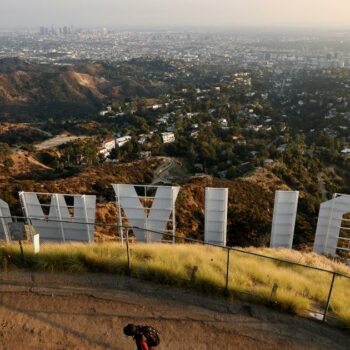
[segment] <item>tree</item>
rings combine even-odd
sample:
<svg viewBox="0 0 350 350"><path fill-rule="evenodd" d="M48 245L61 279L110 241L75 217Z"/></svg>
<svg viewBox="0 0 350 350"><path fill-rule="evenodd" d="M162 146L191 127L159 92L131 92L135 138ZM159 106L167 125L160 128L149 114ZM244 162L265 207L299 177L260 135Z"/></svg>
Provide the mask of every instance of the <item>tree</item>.
<svg viewBox="0 0 350 350"><path fill-rule="evenodd" d="M0 143L0 162L3 166L5 170L5 171L9 171L10 169L13 165L14 164L12 158L11 159L12 151L8 144L4 143Z"/></svg>

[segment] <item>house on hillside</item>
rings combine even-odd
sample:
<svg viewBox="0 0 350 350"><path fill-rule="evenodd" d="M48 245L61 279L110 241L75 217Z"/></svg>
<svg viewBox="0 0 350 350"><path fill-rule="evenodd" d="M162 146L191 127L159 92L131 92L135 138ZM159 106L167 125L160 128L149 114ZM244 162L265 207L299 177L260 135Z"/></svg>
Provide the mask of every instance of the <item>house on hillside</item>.
<svg viewBox="0 0 350 350"><path fill-rule="evenodd" d="M142 159L146 159L151 157L152 156L152 152L150 151L142 151L140 152L139 153L139 158Z"/></svg>
<svg viewBox="0 0 350 350"><path fill-rule="evenodd" d="M108 139L104 139L98 151L98 153L102 155L106 158L107 158L112 150L115 149L116 145L116 139L114 138L106 138Z"/></svg>
<svg viewBox="0 0 350 350"><path fill-rule="evenodd" d="M141 145L145 143L147 141L148 137L148 135L146 134L142 134L138 135L138 138L137 143Z"/></svg>
<svg viewBox="0 0 350 350"><path fill-rule="evenodd" d="M220 126L222 127L226 127L228 126L228 122L226 118L220 118L219 121Z"/></svg>
<svg viewBox="0 0 350 350"><path fill-rule="evenodd" d="M347 156L348 158L350 155L350 148L345 148L341 150L341 152L342 154Z"/></svg>
<svg viewBox="0 0 350 350"><path fill-rule="evenodd" d="M118 147L122 147L124 145L132 139L131 136L122 136L124 137L120 137L116 139L116 144Z"/></svg>
<svg viewBox="0 0 350 350"><path fill-rule="evenodd" d="M277 151L281 153L284 153L287 147L287 144L283 144L279 146L278 145Z"/></svg>
<svg viewBox="0 0 350 350"><path fill-rule="evenodd" d="M101 117L102 115L102 117L107 115L111 113L112 112L112 108L111 106L107 106L106 110L102 110L99 114Z"/></svg>
<svg viewBox="0 0 350 350"><path fill-rule="evenodd" d="M265 167L270 166L274 163L274 160L272 159L265 159L264 162L264 166L267 166Z"/></svg>
<svg viewBox="0 0 350 350"><path fill-rule="evenodd" d="M199 131L197 130L193 130L192 132L191 130L190 137L195 139L198 138L199 134Z"/></svg>
<svg viewBox="0 0 350 350"><path fill-rule="evenodd" d="M175 134L172 132L163 132L165 133L161 133L162 140L164 144L171 143L175 142Z"/></svg>

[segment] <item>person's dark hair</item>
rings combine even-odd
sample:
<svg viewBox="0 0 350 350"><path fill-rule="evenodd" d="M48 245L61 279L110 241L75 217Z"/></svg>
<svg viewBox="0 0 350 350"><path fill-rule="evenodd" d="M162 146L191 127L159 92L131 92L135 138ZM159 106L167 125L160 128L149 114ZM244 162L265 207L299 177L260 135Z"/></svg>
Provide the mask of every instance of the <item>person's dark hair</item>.
<svg viewBox="0 0 350 350"><path fill-rule="evenodd" d="M125 335L130 336L134 336L136 334L137 330L137 326L136 326L132 324L128 324L128 325L124 327L123 331Z"/></svg>

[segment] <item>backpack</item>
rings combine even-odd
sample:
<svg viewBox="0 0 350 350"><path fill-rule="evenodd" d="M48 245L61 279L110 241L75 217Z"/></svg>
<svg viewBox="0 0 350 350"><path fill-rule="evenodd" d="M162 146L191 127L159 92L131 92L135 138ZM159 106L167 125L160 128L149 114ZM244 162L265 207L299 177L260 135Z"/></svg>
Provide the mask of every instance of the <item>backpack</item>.
<svg viewBox="0 0 350 350"><path fill-rule="evenodd" d="M158 346L160 343L160 333L154 328L150 326L143 326L141 330L143 335L145 336L147 343L149 346L154 347Z"/></svg>

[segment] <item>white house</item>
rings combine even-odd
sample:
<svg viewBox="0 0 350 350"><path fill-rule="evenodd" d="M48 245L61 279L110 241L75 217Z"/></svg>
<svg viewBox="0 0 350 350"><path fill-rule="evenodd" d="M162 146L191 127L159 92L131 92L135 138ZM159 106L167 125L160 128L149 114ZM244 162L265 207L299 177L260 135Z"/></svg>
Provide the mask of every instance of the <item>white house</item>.
<svg viewBox="0 0 350 350"><path fill-rule="evenodd" d="M142 134L138 135L138 144L143 144L147 141L148 137L148 135L146 134Z"/></svg>
<svg viewBox="0 0 350 350"><path fill-rule="evenodd" d="M116 142L115 138L108 138L103 141L101 146L99 150L99 154L101 154L105 157L108 157L110 153L116 146Z"/></svg>
<svg viewBox="0 0 350 350"><path fill-rule="evenodd" d="M198 138L199 134L199 131L197 130L193 130L190 134L191 137L195 139Z"/></svg>
<svg viewBox="0 0 350 350"><path fill-rule="evenodd" d="M121 147L131 140L131 136L122 136L124 137L120 137L116 139L116 144L119 146L117 147Z"/></svg>
<svg viewBox="0 0 350 350"><path fill-rule="evenodd" d="M99 116L104 116L112 112L112 107L110 106L108 106L106 110L104 110L99 113L101 115Z"/></svg>
<svg viewBox="0 0 350 350"><path fill-rule="evenodd" d="M273 159L265 159L264 162L265 167L266 166L270 166L271 165L275 162L274 161Z"/></svg>
<svg viewBox="0 0 350 350"><path fill-rule="evenodd" d="M228 122L226 118L220 118L219 120L219 124L223 127L227 127L228 126Z"/></svg>
<svg viewBox="0 0 350 350"><path fill-rule="evenodd" d="M161 136L164 144L168 143L172 143L175 142L175 134L172 132L163 132L165 133L161 133Z"/></svg>

